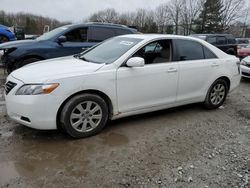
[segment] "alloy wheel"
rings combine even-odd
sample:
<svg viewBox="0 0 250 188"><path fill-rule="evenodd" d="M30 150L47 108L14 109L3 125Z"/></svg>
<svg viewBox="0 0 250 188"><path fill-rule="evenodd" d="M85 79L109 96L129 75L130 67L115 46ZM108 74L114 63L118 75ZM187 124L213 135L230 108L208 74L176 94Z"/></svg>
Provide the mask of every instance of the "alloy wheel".
<svg viewBox="0 0 250 188"><path fill-rule="evenodd" d="M226 89L224 85L219 83L215 85L212 90L210 96L210 100L213 105L217 105L221 103L224 99L226 95Z"/></svg>
<svg viewBox="0 0 250 188"><path fill-rule="evenodd" d="M100 105L93 101L86 101L77 105L72 111L70 117L70 121L71 125L76 131L84 133L85 132L89 132L96 128L100 123L102 119L103 114L102 109L100 106Z"/></svg>

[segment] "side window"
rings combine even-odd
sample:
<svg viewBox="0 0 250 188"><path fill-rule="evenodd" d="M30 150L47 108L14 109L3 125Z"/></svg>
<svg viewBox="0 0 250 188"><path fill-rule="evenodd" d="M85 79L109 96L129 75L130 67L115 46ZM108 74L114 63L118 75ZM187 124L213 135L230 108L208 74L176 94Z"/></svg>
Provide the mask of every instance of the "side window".
<svg viewBox="0 0 250 188"><path fill-rule="evenodd" d="M145 64L165 63L170 62L171 62L172 58L172 44L171 40L161 40L159 41L153 42L145 46L136 52L133 56L134 57L141 57L145 59Z"/></svg>
<svg viewBox="0 0 250 188"><path fill-rule="evenodd" d="M227 42L226 38L222 36L218 36L217 39L217 44L221 45L226 44L227 44Z"/></svg>
<svg viewBox="0 0 250 188"><path fill-rule="evenodd" d="M216 37L208 37L207 40L208 43L212 44L216 44Z"/></svg>
<svg viewBox="0 0 250 188"><path fill-rule="evenodd" d="M115 29L116 36L121 35L132 34L132 32L128 30L124 29Z"/></svg>
<svg viewBox="0 0 250 188"><path fill-rule="evenodd" d="M204 45L203 47L205 59L214 59L218 57L206 47Z"/></svg>
<svg viewBox="0 0 250 188"><path fill-rule="evenodd" d="M181 61L190 60L197 60L204 59L204 57L203 46L199 43L194 41L188 40L177 39L176 41L175 39L176 46L178 50L178 55L177 60Z"/></svg>
<svg viewBox="0 0 250 188"><path fill-rule="evenodd" d="M86 28L77 28L79 29L75 29L63 35L67 38L68 43L69 42L85 42L89 39L87 37L88 29Z"/></svg>
<svg viewBox="0 0 250 188"><path fill-rule="evenodd" d="M237 43L236 39L232 38L228 38L228 44L236 44Z"/></svg>
<svg viewBox="0 0 250 188"><path fill-rule="evenodd" d="M92 26L90 36L89 38L89 42L101 42L109 38L116 36L115 31L113 29L102 27L93 27Z"/></svg>

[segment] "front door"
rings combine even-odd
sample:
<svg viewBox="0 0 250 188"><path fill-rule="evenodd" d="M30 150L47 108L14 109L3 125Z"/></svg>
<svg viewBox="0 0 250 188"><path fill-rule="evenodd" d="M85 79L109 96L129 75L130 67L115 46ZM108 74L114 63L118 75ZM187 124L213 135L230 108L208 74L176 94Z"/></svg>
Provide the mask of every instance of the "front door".
<svg viewBox="0 0 250 188"><path fill-rule="evenodd" d="M129 67L123 66L118 69L117 74L117 85L118 107L121 113L148 108L174 103L176 99L177 88L178 82L178 73L179 67L178 63L172 62L172 40L162 40L153 42L145 46L136 52L132 57L141 57L145 59L145 67Z"/></svg>

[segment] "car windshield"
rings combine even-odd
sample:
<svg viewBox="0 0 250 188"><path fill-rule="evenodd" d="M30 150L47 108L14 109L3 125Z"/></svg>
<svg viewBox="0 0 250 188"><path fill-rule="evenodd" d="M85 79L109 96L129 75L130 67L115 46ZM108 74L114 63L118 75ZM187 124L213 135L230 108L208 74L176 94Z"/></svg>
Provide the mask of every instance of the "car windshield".
<svg viewBox="0 0 250 188"><path fill-rule="evenodd" d="M53 30L42 35L35 40L37 40L41 41L42 40L48 40L55 37L61 33L68 28L64 26L62 27L60 27Z"/></svg>
<svg viewBox="0 0 250 188"><path fill-rule="evenodd" d="M82 53L79 57L81 59L90 62L102 64L102 63L109 64L114 62L115 61L133 47L141 41L143 40L141 39L132 38L124 37L117 37L110 39L97 46L93 48L88 51Z"/></svg>

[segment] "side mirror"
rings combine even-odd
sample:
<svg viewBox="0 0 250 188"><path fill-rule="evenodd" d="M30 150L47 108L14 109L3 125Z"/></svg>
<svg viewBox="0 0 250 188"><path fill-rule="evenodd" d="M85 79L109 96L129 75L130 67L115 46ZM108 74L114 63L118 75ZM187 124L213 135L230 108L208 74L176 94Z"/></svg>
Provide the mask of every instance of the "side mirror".
<svg viewBox="0 0 250 188"><path fill-rule="evenodd" d="M59 38L58 36L57 42L60 44L66 42L67 40L66 36L60 36Z"/></svg>
<svg viewBox="0 0 250 188"><path fill-rule="evenodd" d="M145 64L145 60L143 58L139 57L133 57L129 59L126 64L128 67L143 67Z"/></svg>

